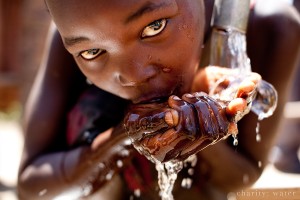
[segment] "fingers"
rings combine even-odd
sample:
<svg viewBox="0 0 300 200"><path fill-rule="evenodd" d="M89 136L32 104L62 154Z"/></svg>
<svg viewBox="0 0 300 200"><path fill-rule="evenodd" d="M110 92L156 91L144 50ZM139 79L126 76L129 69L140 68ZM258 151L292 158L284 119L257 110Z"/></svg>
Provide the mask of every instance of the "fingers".
<svg viewBox="0 0 300 200"><path fill-rule="evenodd" d="M247 107L247 103L245 99L241 98L237 98L233 100L227 105L226 109L226 113L231 116L233 116L240 112L244 112Z"/></svg>
<svg viewBox="0 0 300 200"><path fill-rule="evenodd" d="M211 134L218 131L218 129L215 117L210 115L212 115L212 112L210 108L209 109L209 104L204 100L200 100L200 93L197 98L195 95L190 94L186 94L184 95L183 96L183 100L187 101L189 103L195 108L199 129L202 135L207 134Z"/></svg>
<svg viewBox="0 0 300 200"><path fill-rule="evenodd" d="M158 106L160 109L153 109L155 106L140 105L135 107L125 119L125 123L126 129L134 144L139 149L143 149L143 154L146 154L161 161L165 161L171 159L181 159L199 151L207 146L217 142L227 136L229 132L237 132L237 128L231 125L231 122L227 119L225 109L215 100L211 98L205 93L194 93L192 94L186 94L182 96L182 99L176 96L171 96L163 107Z"/></svg>
<svg viewBox="0 0 300 200"><path fill-rule="evenodd" d="M259 74L252 72L250 75L245 78L246 79L242 81L237 92L237 97L245 98L242 96L249 96L249 93L252 93L256 88L259 82L260 80L261 82L261 76Z"/></svg>
<svg viewBox="0 0 300 200"><path fill-rule="evenodd" d="M218 133L220 138L227 134L228 130L228 119L226 115L225 109L215 100L211 97L207 95L203 95L205 96L201 96L201 99L205 99L208 103L213 112L213 114L216 119L218 123L219 132Z"/></svg>
<svg viewBox="0 0 300 200"><path fill-rule="evenodd" d="M250 80L244 80L239 86L238 91L237 89L236 97L238 98L242 98L247 99L252 93L253 92L255 91L256 85L255 83Z"/></svg>
<svg viewBox="0 0 300 200"><path fill-rule="evenodd" d="M171 127L174 127L178 125L179 121L179 115L177 111L172 109L171 109L165 113L165 115L164 119L167 124Z"/></svg>
<svg viewBox="0 0 300 200"><path fill-rule="evenodd" d="M257 73L253 72L252 72L250 76L248 78L249 80L253 82L253 83L257 85L259 81L263 80L262 79L261 75Z"/></svg>
<svg viewBox="0 0 300 200"><path fill-rule="evenodd" d="M148 104L134 105L130 108L130 112L128 112L124 119L124 125L126 130L130 137L134 140L140 140L145 134L147 135L155 133L161 130L176 126L178 123L178 115L177 111L172 109L168 108L166 103L162 104L155 103L157 104Z"/></svg>
<svg viewBox="0 0 300 200"><path fill-rule="evenodd" d="M250 73L252 74L244 79L239 85L238 89L236 93L235 99L234 99L230 102L229 103L226 108L226 112L229 116L233 118L233 121L237 122L238 121L245 115L249 112L250 108L249 109L250 102L252 102L257 93L257 89L256 89L258 84L261 79L260 75L256 73Z"/></svg>
<svg viewBox="0 0 300 200"><path fill-rule="evenodd" d="M238 130L237 123L233 122L232 121L229 125L228 130L228 134L235 135L239 134L238 133Z"/></svg>
<svg viewBox="0 0 300 200"><path fill-rule="evenodd" d="M171 108L177 111L178 111L179 116L178 119L179 119L178 124L175 128L176 130L186 134L186 136L191 138L192 140L196 136L197 132L199 126L196 119L195 118L194 110L192 106L187 102L174 95L168 99L168 103Z"/></svg>
<svg viewBox="0 0 300 200"><path fill-rule="evenodd" d="M182 105L186 105L184 109L189 110L184 112L183 111L181 118L183 119L178 123L185 123L187 118L191 118L188 120L194 123L188 124L183 124L177 129L181 131L185 129L196 131L196 138L203 137L208 137L213 140L217 139L226 135L228 131L228 126L229 122L226 115L225 111L220 104L210 97L205 93L196 93L192 94L186 94L182 96L182 101L178 98L176 103L180 102ZM173 100L170 101L170 106L172 106ZM192 124L195 128L189 128ZM179 108L182 109L182 107Z"/></svg>

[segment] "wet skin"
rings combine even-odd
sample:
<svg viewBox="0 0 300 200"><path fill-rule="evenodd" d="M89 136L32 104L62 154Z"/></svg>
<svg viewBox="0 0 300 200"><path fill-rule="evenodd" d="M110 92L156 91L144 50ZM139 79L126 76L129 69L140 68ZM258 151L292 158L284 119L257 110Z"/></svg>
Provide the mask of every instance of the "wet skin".
<svg viewBox="0 0 300 200"><path fill-rule="evenodd" d="M202 1L186 0L188 1L164 0L143 1L137 0L124 1L120 0L104 1L95 0L87 2L78 0L53 1L48 0L47 5L61 35L66 48L74 57L81 70L91 82L100 88L136 103L149 101L155 99L169 96L173 94L180 95L189 92L195 72L198 67L204 31L204 9Z"/></svg>
<svg viewBox="0 0 300 200"><path fill-rule="evenodd" d="M99 163L113 163L113 153L118 150L118 145L123 146L123 141L128 139L127 134L120 134L116 137L112 134L101 134L96 138L91 146L81 146L75 149L64 151L69 148L63 141L65 136L64 127L66 113L75 100L82 91L76 87L86 85L85 79L74 64L72 57L67 54L61 43L59 35L55 32L53 40L48 44L49 58L44 60L39 71L37 80L26 109L24 132L25 138L24 151L19 176L18 188L21 199L52 199L59 194L86 182L89 177L105 177L107 172L99 170L96 176L94 169ZM136 20L133 26L121 26L119 32L111 32L104 37L98 27L109 19L99 18L109 11L111 19L115 19L108 27L120 25L121 13L133 13L137 11L138 5L146 1L133 1L117 1L91 0L87 1L69 0L47 0L46 2L63 36L68 37L82 35L93 36L93 44L85 40L72 47L76 48L73 53L83 72L101 88L106 87L108 91L133 100L137 103L142 103L162 96L167 97L173 89L168 85L159 85L152 86L155 79L151 79L152 84L143 88L151 95L143 96L136 85L131 82L133 86L124 85L127 71L132 78L142 78L144 70L133 71L131 63L139 63L148 59L170 68L176 66L179 60L185 67L179 70L194 72L193 65L198 63L198 55L194 57L195 51L200 51L198 47L201 43L199 38L187 48L186 43L189 33L200 32L197 36L202 37L201 31L203 27L199 27L199 30L178 24L174 34L187 37L174 38L168 45L160 43L166 39L163 34L143 40L136 36L134 40L140 42L132 43L123 35L138 29L140 33L145 27L141 28ZM255 140L254 131L248 127L255 127L257 123L257 117L249 114L239 124L239 140L238 151L224 141L202 151L197 154L201 161L195 170L200 173L194 176L195 180L209 176L209 180L203 180L207 185L229 191L236 190L252 184L259 176L267 161L268 151L271 147L282 113L285 97L288 90L288 80L292 75L299 49L299 20L285 11L273 9L272 4L267 7L267 12L259 6L252 12L247 35L249 47L249 53L253 69L261 74L264 79L274 84L279 93L279 108L271 120L263 121L261 128L262 141L258 144ZM101 62L100 56L90 61L77 57L78 53L105 43L97 39L102 35L105 40L117 35L123 38L117 38L109 42L116 43L114 59L118 55L124 55L113 63L124 64L124 71L119 72L117 66L114 66L116 73L109 72L105 74L95 73L102 71L95 66ZM100 186L93 189L98 191L102 199L118 199L112 196L118 195L121 200L125 193L123 183L115 179L121 176L117 174L105 187ZM181 12L173 18L182 23L182 17L192 15L201 17L203 9L198 1L183 1L172 1L181 6ZM164 73L159 74L171 83L184 82L177 78L170 75L181 75L165 67ZM190 92L190 80L186 79L187 85L179 85L173 93L180 97L183 93ZM206 81L198 76L199 83L193 91L204 91ZM107 84L101 84L103 80L97 80L99 76L113 82L111 87ZM116 51L121 49L123 39L127 41L126 51ZM90 58L97 51L90 51L82 54ZM245 184L242 179L246 173L249 178L249 182ZM208 166L208 174L202 171L202 164ZM107 9L112 6L110 2L118 3L112 7L118 14ZM123 88L114 77L122 77ZM183 51L168 48L170 44L174 47L182 47ZM139 50L128 44L138 44L143 48ZM233 113L237 110L229 106L225 109ZM210 21L211 8L207 13L206 21ZM46 188L47 192L42 197L38 194ZM257 167L258 160L262 163L262 168ZM166 83L157 78L156 83ZM205 0L209 5L214 3L210 0ZM155 48L150 56L147 52ZM93 8L87 9L92 1ZM112 57L104 57L110 62ZM157 42L154 38L164 39ZM103 4L103 9L99 8L99 4ZM181 186L177 194L182 193ZM149 14L156 18L156 13ZM134 50L129 55L130 47ZM198 192L195 199L200 199ZM72 43L79 40L68 40ZM187 199L184 193L182 199ZM206 59L205 53L202 62ZM163 51L159 46L164 46ZM146 26L151 22L145 22ZM191 190L187 195L191 196ZM127 27L126 32L122 29ZM87 66L96 67L91 69ZM129 57L125 56L127 51Z"/></svg>
<svg viewBox="0 0 300 200"><path fill-rule="evenodd" d="M258 74L254 73L242 82L236 93L236 98L230 102L214 99L203 92L189 93L185 94L180 98L174 95L170 97L166 102L160 103L136 104L131 106L128 113L125 118L124 123L127 132L137 150L151 159L155 159L161 162L165 162L171 160L183 160L209 146L227 138L231 134L235 135L238 133L237 122L245 115L249 113L249 106L256 92L256 84L262 79Z"/></svg>
<svg viewBox="0 0 300 200"><path fill-rule="evenodd" d="M171 160L183 160L196 153L211 144L218 142L229 134L229 127L230 123L226 115L225 109L215 100L211 98L205 93L196 93L192 94L185 94L182 100L176 96L171 96L167 103L156 104L155 106L152 104L142 104L134 106L125 119L125 127L130 138L132 138L133 144L140 152L159 161L164 162ZM172 119L167 118L172 117Z"/></svg>
<svg viewBox="0 0 300 200"><path fill-rule="evenodd" d="M153 102L153 107L158 106L155 101L169 98L173 94L183 98L179 99L170 98L168 106L177 110L179 114L179 124L175 130L165 129L154 131L151 127L143 131L152 133L151 143L148 137L139 140L138 143L143 145L135 145L144 148L160 161L166 161L170 159L177 159L182 160L211 144L228 136L229 132L230 119L225 116L225 111L219 103L212 99L205 96L189 98L183 94L191 92L191 87L200 61L201 49L204 33L204 6L202 1L181 1L169 0L141 1L133 0L124 2L119 0L108 1L96 1L88 4L79 0L73 1L67 0L65 1L48 1L48 6L51 14L63 39L66 49L72 54L81 70L91 82L100 88L126 99L130 100L135 104ZM153 118L151 110L144 109L142 113L147 113L148 118ZM136 135L136 131L127 131L129 136ZM134 105L128 115L136 112ZM158 137L162 134L167 136L164 140ZM125 120L125 125L133 122ZM153 147L154 143L160 149ZM69 11L65 12L66 5ZM145 134L140 132L140 137ZM138 144L135 139L133 144ZM138 119L134 123L140 123Z"/></svg>

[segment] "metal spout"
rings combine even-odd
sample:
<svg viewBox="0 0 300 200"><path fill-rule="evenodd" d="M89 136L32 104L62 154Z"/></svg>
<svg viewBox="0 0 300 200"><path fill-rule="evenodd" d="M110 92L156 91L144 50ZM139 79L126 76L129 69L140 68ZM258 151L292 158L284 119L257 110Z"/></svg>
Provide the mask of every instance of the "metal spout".
<svg viewBox="0 0 300 200"><path fill-rule="evenodd" d="M250 0L215 0L215 2L212 21L212 26L223 29L228 30L226 29L231 29L239 31L244 33L246 32L249 15L250 7Z"/></svg>

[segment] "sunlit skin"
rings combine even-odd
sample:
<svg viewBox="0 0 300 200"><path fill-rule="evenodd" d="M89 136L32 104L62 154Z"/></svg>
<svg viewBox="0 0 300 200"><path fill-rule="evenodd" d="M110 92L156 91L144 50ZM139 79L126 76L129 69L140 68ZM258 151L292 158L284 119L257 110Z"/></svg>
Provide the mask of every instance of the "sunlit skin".
<svg viewBox="0 0 300 200"><path fill-rule="evenodd" d="M118 0L108 1L92 1L88 3L79 0L71 2L67 1L47 1L48 7L62 37L66 48L74 57L82 72L96 85L105 90L136 103L169 96L173 94L180 95L189 91L191 86L194 74L199 62L204 31L204 20L203 1L180 1L170 0L142 1L138 0L122 1ZM87 53L86 51L96 49L98 53ZM68 13L64 8L68 6ZM115 14L111 13L112 8ZM156 22L157 25L151 28Z"/></svg>
<svg viewBox="0 0 300 200"><path fill-rule="evenodd" d="M202 1L168 1L159 0L151 2L130 1L125 4L118 1L113 1L97 4L93 2L87 5L83 1L74 2L68 7L71 11L66 13L63 8L70 3L66 0L59 3L49 0L48 7L60 33L66 48L74 57L81 70L89 80L97 86L105 90L135 103L148 102L169 98L170 95L181 95L191 91L192 84L202 84L202 82L193 83L195 73L199 65L204 33L204 6ZM150 150L154 144L167 147L156 151L156 157L160 157L161 162L174 158L182 152L187 152L175 159L183 159L216 141L210 138L197 136L201 134L190 130L196 130L198 126L202 126L203 120L194 119L193 109L183 105L187 103L170 100L169 106L176 109L181 113L180 124L173 133L173 137L182 138L166 144L156 137L152 143L147 142ZM235 100L231 107L231 115L235 115L235 107L245 111L246 104ZM224 128L219 133L219 129L213 129L215 133L211 137L219 140L225 136L228 128ZM193 125L184 124L188 118L194 121ZM171 150L175 147L177 153L171 153L163 149ZM220 126L221 122L213 121L216 125L212 124L209 126ZM197 139L198 143L190 139L192 134ZM113 9L117 14L113 15L108 11ZM206 146L201 145L208 139ZM198 116L202 115L199 107ZM190 149L186 146L195 146ZM197 103L193 100L195 108ZM169 153L173 156L165 156ZM256 88L252 87L251 92ZM189 101L186 97L184 101ZM185 136L180 136L183 132ZM183 141L187 145L182 145ZM179 142L181 147L177 147ZM153 130L144 130L148 132Z"/></svg>
<svg viewBox="0 0 300 200"><path fill-rule="evenodd" d="M121 126L114 127L99 135L90 146L82 146L72 149L64 141L65 130L64 124L67 113L83 90L86 78L98 87L127 100L135 106L148 103L154 106L161 102L169 104L167 109L174 108L160 117L168 124L181 126L187 110L179 107L196 92L201 91L208 92L208 82L218 80L219 74L228 73L219 68L213 73L209 67L204 69L207 50L206 46L213 1L191 0L86 0L46 0L47 7L59 33L55 31L49 47L49 58L44 60L26 107L24 128L25 136L24 152L20 169L18 186L20 199L51 199L73 187L81 186L91 181L94 193L103 199L122 199L126 193L126 184L118 172L123 168L117 168L115 176L106 184L99 180L112 169L116 168L115 155L125 150L131 153L136 151L126 142L128 138ZM195 168L194 180L204 180L199 191L198 185L193 185L192 190L185 190L179 186L173 191L177 199L186 199L186 193L193 199L211 199L205 197L211 193L205 190L211 185L225 192L232 191L251 185L259 176L266 163L268 152L272 145L276 130L285 100L284 95L280 95L277 113L269 120L264 121L261 125L262 142L257 143L250 127L256 127L257 118L251 114L245 116L239 123L239 145L235 149L224 140L198 153L198 164ZM291 77L299 48L295 39L299 29L298 22L293 15L285 13L283 19L289 19L291 23L266 29L266 24L272 27L277 24L278 19L266 21L265 18L276 16L278 10L272 8L274 13L264 13L264 9L257 7L250 17L249 29L247 39L253 70L261 74L253 73L253 78L241 84L236 97L225 109L229 121L238 113L245 110L248 94L252 93L261 77L273 84L280 94L288 91L287 79ZM155 189L142 194L142 199L151 199L152 195L158 195ZM166 131L163 138L174 137L174 132ZM148 147L157 142L155 138L148 144L143 140L143 146ZM191 144L187 150L194 152L199 146ZM102 162L108 166L102 171L96 167ZM123 156L124 168L131 157ZM274 41L269 42L269 38L277 38L278 46L274 46ZM249 182L242 182L246 173ZM229 125L228 129L236 130L236 126ZM256 167L259 160L262 164L261 168ZM282 55L282 48L289 52ZM282 33L286 33L286 37L282 37ZM274 70L278 73L269 73ZM75 65L74 59L80 70ZM280 77L276 76L280 72Z"/></svg>

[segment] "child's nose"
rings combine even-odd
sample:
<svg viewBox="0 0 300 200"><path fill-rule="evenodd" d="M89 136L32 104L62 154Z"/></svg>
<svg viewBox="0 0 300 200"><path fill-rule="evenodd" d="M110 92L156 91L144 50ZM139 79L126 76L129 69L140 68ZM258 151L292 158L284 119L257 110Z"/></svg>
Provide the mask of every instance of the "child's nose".
<svg viewBox="0 0 300 200"><path fill-rule="evenodd" d="M124 66L123 68L117 76L117 80L118 80L120 85L125 86L137 86L145 84L147 84L148 81L153 78L157 75L158 71L157 67L154 65L143 65L140 63L139 63L133 62L135 63L131 63L127 66Z"/></svg>
<svg viewBox="0 0 300 200"><path fill-rule="evenodd" d="M150 54L152 54L151 50L146 46L141 45L136 43L128 46L121 51L117 58L118 62L118 70L117 79L120 85L125 86L136 86L145 84L151 79L155 77L159 72L159 68L157 64Z"/></svg>

